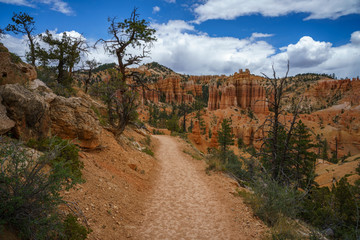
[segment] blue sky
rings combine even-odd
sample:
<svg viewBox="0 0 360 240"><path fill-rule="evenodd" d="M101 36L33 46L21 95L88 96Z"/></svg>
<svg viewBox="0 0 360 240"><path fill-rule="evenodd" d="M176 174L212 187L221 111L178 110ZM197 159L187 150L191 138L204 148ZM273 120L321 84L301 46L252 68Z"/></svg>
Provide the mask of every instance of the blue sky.
<svg viewBox="0 0 360 240"><path fill-rule="evenodd" d="M66 31L76 35L80 33L92 44L99 38L107 38L107 18L116 16L121 20L128 17L135 6L139 8L140 17L146 19L157 32L158 41L153 46L150 58L144 62L156 61L178 72L198 75L209 74L231 74L241 68L247 68L255 74L270 73L272 63L281 74L285 69L287 60L290 60L290 75L307 72L334 73L339 77L355 77L360 75L360 0L234 0L99 0L0 0L0 27L4 28L10 21L13 12L23 11L34 17L36 24L36 33L41 33L48 29L59 34ZM27 47L22 37L9 34L2 41L9 49L22 56ZM95 58L104 63L114 61L114 57L108 55L100 48L85 57Z"/></svg>

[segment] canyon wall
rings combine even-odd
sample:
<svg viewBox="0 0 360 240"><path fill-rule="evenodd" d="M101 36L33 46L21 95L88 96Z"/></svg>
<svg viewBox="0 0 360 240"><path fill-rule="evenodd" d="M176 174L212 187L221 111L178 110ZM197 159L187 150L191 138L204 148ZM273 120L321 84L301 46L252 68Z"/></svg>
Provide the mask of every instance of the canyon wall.
<svg viewBox="0 0 360 240"><path fill-rule="evenodd" d="M265 101L266 97L265 90L259 83L258 78L251 75L249 70L247 68L245 71L241 70L228 78L226 82L221 85L214 84L209 87L209 91L208 110L225 109L229 107L239 107L243 109L250 109L257 113L267 113L268 111L267 103Z"/></svg>
<svg viewBox="0 0 360 240"><path fill-rule="evenodd" d="M200 84L196 84L193 80L186 81L182 81L181 77L178 75L172 75L165 78L159 77L158 81L150 86L149 89L144 89L141 94L144 101L148 100L152 102L157 103L160 101L164 101L167 103L174 103L178 104L185 103L190 103L194 102L196 96L202 96L202 87Z"/></svg>

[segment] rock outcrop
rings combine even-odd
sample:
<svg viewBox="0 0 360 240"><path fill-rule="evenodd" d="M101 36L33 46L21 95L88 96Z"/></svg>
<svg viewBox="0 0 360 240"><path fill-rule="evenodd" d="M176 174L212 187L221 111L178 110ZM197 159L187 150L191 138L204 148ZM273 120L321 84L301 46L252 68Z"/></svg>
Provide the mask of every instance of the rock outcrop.
<svg viewBox="0 0 360 240"><path fill-rule="evenodd" d="M190 103L194 102L196 96L202 96L202 87L200 84L196 84L192 81L182 82L180 75L172 75L163 79L161 76L157 82L149 86L149 89L142 90L140 93L144 101L148 100L158 104L159 101L163 101L167 103L174 103L178 104L185 103Z"/></svg>
<svg viewBox="0 0 360 240"><path fill-rule="evenodd" d="M0 85L20 83L25 83L33 80L37 78L37 73L34 67L21 61L21 59L8 51L9 50L0 43Z"/></svg>
<svg viewBox="0 0 360 240"><path fill-rule="evenodd" d="M202 142L201 134L200 130L200 126L198 121L195 121L194 125L192 129L192 133L190 137L191 137L193 141L197 144L201 144Z"/></svg>
<svg viewBox="0 0 360 240"><path fill-rule="evenodd" d="M23 86L18 84L9 84L0 86L0 94L2 98L2 103L6 108L8 117L16 123L13 129L14 136L23 140L36 139L47 137L49 134L50 127L49 106L45 101L43 97L38 94L33 92L29 90Z"/></svg>
<svg viewBox="0 0 360 240"><path fill-rule="evenodd" d="M211 138L209 147L212 148L218 148L219 144L218 141L218 130L217 132L218 126L214 126L212 130L212 136Z"/></svg>
<svg viewBox="0 0 360 240"><path fill-rule="evenodd" d="M72 98L65 98L60 96L56 96L50 104L50 112L51 126L52 134L55 134L62 138L68 139L75 140L78 145L85 148L94 148L100 145L101 126L100 128L99 122L94 112L91 108L91 105L87 101L82 98L70 97Z"/></svg>
<svg viewBox="0 0 360 240"><path fill-rule="evenodd" d="M0 87L0 135L11 129L15 137L26 141L30 139L39 139L47 137L51 134L66 139L75 140L78 145L85 148L94 148L100 145L101 128L97 117L91 107L91 103L83 98L66 98L55 95L41 80L36 80L25 86L18 84L7 84Z"/></svg>
<svg viewBox="0 0 360 240"><path fill-rule="evenodd" d="M15 126L15 122L10 119L7 115L7 111L5 106L1 104L2 100L1 94L0 96L0 135L1 135L9 131Z"/></svg>
<svg viewBox="0 0 360 240"><path fill-rule="evenodd" d="M228 79L228 81L224 84L219 86L215 85L210 86L209 91L208 110L225 109L229 107L239 107L243 109L250 109L257 113L267 113L268 109L266 101L265 89L259 84L258 80L253 78L250 74L250 72L248 69L244 72L241 70Z"/></svg>

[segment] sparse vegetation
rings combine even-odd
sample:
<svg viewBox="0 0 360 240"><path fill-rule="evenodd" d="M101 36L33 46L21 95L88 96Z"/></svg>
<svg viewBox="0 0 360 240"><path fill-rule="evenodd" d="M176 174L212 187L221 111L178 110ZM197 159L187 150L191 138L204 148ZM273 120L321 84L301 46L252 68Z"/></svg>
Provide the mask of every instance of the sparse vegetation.
<svg viewBox="0 0 360 240"><path fill-rule="evenodd" d="M80 225L73 217L67 216L59 209L59 205L65 203L59 191L72 188L77 183L82 181L81 176L80 167L71 160L73 152L67 153L66 149L72 146L56 139L49 140L45 145L46 149L44 153L38 154L26 148L19 142L11 141L1 138L0 151L1 156L0 161L1 168L0 169L0 226L6 225L18 231L20 237L24 239L85 239L89 230Z"/></svg>
<svg viewBox="0 0 360 240"><path fill-rule="evenodd" d="M144 147L146 148L141 151L151 156L154 156L154 152L150 149L148 147Z"/></svg>

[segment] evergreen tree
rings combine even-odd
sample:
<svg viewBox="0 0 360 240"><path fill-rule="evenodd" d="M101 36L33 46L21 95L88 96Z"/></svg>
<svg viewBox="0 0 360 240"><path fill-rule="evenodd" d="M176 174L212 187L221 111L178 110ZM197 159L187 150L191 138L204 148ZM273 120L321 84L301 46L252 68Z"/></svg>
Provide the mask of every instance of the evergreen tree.
<svg viewBox="0 0 360 240"><path fill-rule="evenodd" d="M183 102L182 102L179 107L179 114L183 117L183 121L182 130L184 132L186 132L186 118L187 114L191 111L191 107L187 104Z"/></svg>
<svg viewBox="0 0 360 240"><path fill-rule="evenodd" d="M245 144L244 145L244 141L243 140L240 136L237 141L238 147L239 149L243 148Z"/></svg>
<svg viewBox="0 0 360 240"><path fill-rule="evenodd" d="M225 154L228 150L229 146L234 144L234 136L231 131L231 119L226 119L226 118L222 121L221 128L218 132L218 141L220 145L220 150L222 154Z"/></svg>
<svg viewBox="0 0 360 240"><path fill-rule="evenodd" d="M306 189L314 183L315 173L315 167L317 155L310 150L316 146L312 143L311 136L308 129L301 120L297 124L292 139L292 155L290 158L291 164L288 169L291 180L297 189L298 187Z"/></svg>
<svg viewBox="0 0 360 240"><path fill-rule="evenodd" d="M82 52L87 51L86 43L83 37L76 38L68 35L65 31L61 37L54 36L51 32L47 30L44 34L40 35L41 40L48 45L48 48L41 48L38 44L35 51L37 56L43 65L47 65L49 62L57 65L57 82L65 86L70 84L72 80L71 77L74 66L76 64L80 61L80 57Z"/></svg>
<svg viewBox="0 0 360 240"><path fill-rule="evenodd" d="M328 155L328 143L326 139L322 142L321 158L324 160L329 160Z"/></svg>
<svg viewBox="0 0 360 240"><path fill-rule="evenodd" d="M107 52L115 55L118 61L118 68L121 74L121 81L125 82L130 73L127 73L126 70L129 66L139 64L144 58L148 57L150 52L149 49L153 41L156 41L155 33L156 31L150 27L148 22L143 19L139 19L139 15L136 7L132 12L130 17L121 22L117 22L117 17L108 18L109 25L108 32L111 38L110 40L99 39L98 42L102 42Z"/></svg>
<svg viewBox="0 0 360 240"><path fill-rule="evenodd" d="M27 58L32 65L36 67L36 60L35 47L36 43L35 41L35 37L33 33L35 29L35 22L33 18L26 13L21 12L19 13L14 13L12 20L13 24L8 24L8 25L5 30L10 31L16 34L23 34L27 36L29 42L30 52L27 52ZM0 32L1 34L1 30L0 28Z"/></svg>

